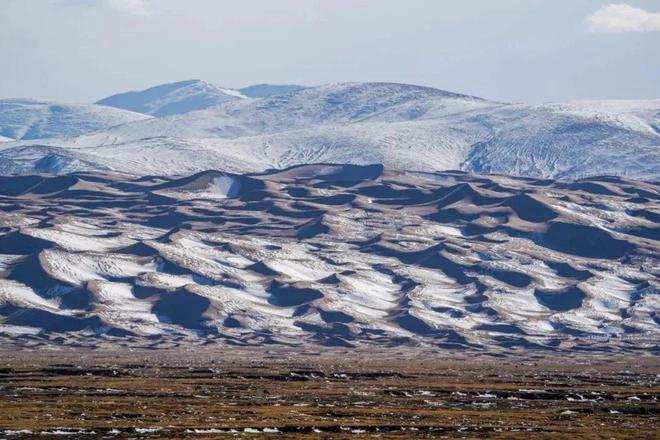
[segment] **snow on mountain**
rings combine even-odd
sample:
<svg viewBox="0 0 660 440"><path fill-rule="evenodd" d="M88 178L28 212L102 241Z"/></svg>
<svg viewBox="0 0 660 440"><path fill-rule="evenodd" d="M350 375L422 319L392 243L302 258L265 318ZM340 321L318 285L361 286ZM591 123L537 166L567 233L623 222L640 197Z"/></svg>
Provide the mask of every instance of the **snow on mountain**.
<svg viewBox="0 0 660 440"><path fill-rule="evenodd" d="M52 102L45 102L26 99L2 99L0 103L0 135L8 138L28 140L57 137L71 137L111 127L120 124L149 118L148 116L128 111L90 104L64 104Z"/></svg>
<svg viewBox="0 0 660 440"><path fill-rule="evenodd" d="M112 168L104 166L96 155L90 155L83 152L71 152L65 149L61 148L43 145L29 145L27 146L20 146L5 150L0 150L0 175L16 175L34 173L51 173L60 174L92 169L99 170L107 170ZM112 163L111 158L107 162Z"/></svg>
<svg viewBox="0 0 660 440"><path fill-rule="evenodd" d="M181 138L232 138L333 125L355 123L370 120L402 121L432 118L476 108L491 107L495 104L480 99L424 87L399 84L375 83L351 83L321 86L255 100L236 100L195 112L150 120L141 124L127 125L103 132L81 142L94 145L106 138L118 143L159 136Z"/></svg>
<svg viewBox="0 0 660 440"><path fill-rule="evenodd" d="M124 109L159 117L177 114L181 114L214 106L229 101L246 98L239 91L221 88L200 80L189 80L179 82L160 85L140 91L134 91L118 94L99 100L97 104Z"/></svg>
<svg viewBox="0 0 660 440"><path fill-rule="evenodd" d="M621 175L644 179L657 180L660 176L660 132L652 128L660 125L660 100L641 101L598 101L575 103L561 103L542 105L511 105L477 116L479 123L490 128L490 135L472 146L462 168L470 171L570 179L599 175ZM461 117L459 123L465 122Z"/></svg>
<svg viewBox="0 0 660 440"><path fill-rule="evenodd" d="M88 147L76 145L63 147L49 146L49 152L62 158L57 169L45 170L42 165L43 145L23 145L5 149L0 148L0 174L22 174L30 171L30 167L34 166L34 172L71 172L83 169L110 169L135 175L150 174L183 174L192 173L211 167L231 172L253 172L318 161L356 164L383 163L393 168L429 171L459 168L466 154L463 138L458 134L439 128L437 132L431 126L420 130L420 124L398 124L372 123L368 124L337 126L328 126L264 135L225 139L219 138L195 139L183 139L171 137L155 137L120 143L113 143L111 138L94 139L101 142L98 146ZM81 169L81 163L90 161L95 164L90 167ZM20 158L21 164L20 169L16 164ZM71 160L70 168L64 163Z"/></svg>
<svg viewBox="0 0 660 440"><path fill-rule="evenodd" d="M349 83L320 86L257 99L233 99L203 110L128 123L63 141L40 140L38 145L22 142L4 142L0 148L0 168L5 173L26 172L33 162L36 170L44 171L39 155L45 145L54 150L58 158L56 172L74 171L91 164L89 169L109 169L134 174L181 174L198 172L210 167L232 172L248 172L315 162L329 162L363 164L380 162L389 168L428 171L455 169L550 178L571 179L594 175L614 174L649 180L660 180L660 100L634 101L589 101L536 105L500 103L426 87L385 83Z"/></svg>
<svg viewBox="0 0 660 440"><path fill-rule="evenodd" d="M239 89L239 91L242 95L253 98L260 98L297 91L305 88L304 86L296 85L284 85L262 84L258 84Z"/></svg>

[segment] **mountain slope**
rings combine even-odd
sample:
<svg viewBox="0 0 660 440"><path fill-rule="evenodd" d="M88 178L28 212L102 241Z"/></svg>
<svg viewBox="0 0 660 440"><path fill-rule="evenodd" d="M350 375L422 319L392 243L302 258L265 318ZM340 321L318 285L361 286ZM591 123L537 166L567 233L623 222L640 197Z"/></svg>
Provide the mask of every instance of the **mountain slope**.
<svg viewBox="0 0 660 440"><path fill-rule="evenodd" d="M229 89L223 89L199 80L188 80L179 82L160 85L140 91L134 91L118 94L99 100L96 104L129 110L158 117L185 113L206 108L229 101L246 98L237 91Z"/></svg>
<svg viewBox="0 0 660 440"><path fill-rule="evenodd" d="M497 104L476 98L425 87L400 84L376 83L349 83L320 86L254 100L235 100L203 110L146 121L140 124L132 124L99 133L99 139L106 137L121 142L153 137L175 137L180 139L217 137L230 138L341 124L357 123L368 120L402 121L437 118L447 114L478 108L489 108ZM97 141L93 138L89 138L91 145Z"/></svg>
<svg viewBox="0 0 660 440"><path fill-rule="evenodd" d="M510 105L493 112L477 115L479 123L490 128L490 135L472 146L462 168L470 171L570 179L598 175L620 175L653 180L660 178L660 133L656 128L660 122L660 100L636 101L600 101L561 103L541 105ZM460 118L459 123L463 123L464 119Z"/></svg>
<svg viewBox="0 0 660 440"><path fill-rule="evenodd" d="M76 171L88 165L92 169L110 169L130 173L179 174L195 172L210 167L235 172L258 171L312 162L381 163L389 168L428 171L459 169L547 178L573 179L588 176L610 174L649 180L660 180L660 100L636 101L590 101L533 105L500 103L426 87L385 83L348 83L320 86L257 99L235 99L203 110L124 124L61 142L40 141L39 146L23 142L4 142L0 148L0 161L4 173L29 172L30 163L37 164L46 145L58 158L54 172ZM46 171L40 161L35 170Z"/></svg>
<svg viewBox="0 0 660 440"><path fill-rule="evenodd" d="M0 135L15 139L29 140L56 137L71 137L138 120L148 119L148 116L128 111L90 104L63 104L51 102L44 102L25 99L2 99L0 103Z"/></svg>
<svg viewBox="0 0 660 440"><path fill-rule="evenodd" d="M260 98L297 91L305 88L304 86L294 85L284 85L262 84L258 84L239 89L239 91L242 95L253 98Z"/></svg>

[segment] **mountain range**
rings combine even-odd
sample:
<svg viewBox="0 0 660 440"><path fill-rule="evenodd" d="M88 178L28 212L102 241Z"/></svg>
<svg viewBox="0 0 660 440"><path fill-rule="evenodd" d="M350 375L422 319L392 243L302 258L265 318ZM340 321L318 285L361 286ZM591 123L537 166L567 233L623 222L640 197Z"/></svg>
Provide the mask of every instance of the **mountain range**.
<svg viewBox="0 0 660 440"><path fill-rule="evenodd" d="M23 140L30 141L47 138L72 137L126 123L150 118L149 116L135 112L112 108L107 108L91 104L64 104L26 99L6 99L0 101L0 141Z"/></svg>
<svg viewBox="0 0 660 440"><path fill-rule="evenodd" d="M313 87L260 85L239 89L221 88L196 79L157 86L141 91L122 93L102 99L93 104L71 105L20 100L0 100L0 174L21 174L39 172L112 171L136 175L151 174L171 175L192 173L211 168L236 173L254 172L316 162L364 164L379 163L390 169L426 171L459 170L568 180L597 175L615 175L654 181L660 179L660 100L614 101L585 101L539 104L503 103L422 86L388 83L341 83Z"/></svg>

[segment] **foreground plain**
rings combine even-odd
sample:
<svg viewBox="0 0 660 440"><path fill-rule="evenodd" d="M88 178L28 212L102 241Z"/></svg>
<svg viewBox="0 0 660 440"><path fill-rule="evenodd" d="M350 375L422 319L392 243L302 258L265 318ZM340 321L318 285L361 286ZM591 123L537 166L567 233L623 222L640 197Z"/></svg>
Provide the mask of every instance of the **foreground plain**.
<svg viewBox="0 0 660 440"><path fill-rule="evenodd" d="M627 357L582 355L571 357L548 357L537 352L527 352L525 357L499 357L401 349L380 351L340 350L277 350L236 348L220 351L207 350L156 352L92 352L86 351L4 352L0 366L0 437L14 438L77 438L279 438L420 438L657 439L660 389L657 357L638 356L634 363Z"/></svg>

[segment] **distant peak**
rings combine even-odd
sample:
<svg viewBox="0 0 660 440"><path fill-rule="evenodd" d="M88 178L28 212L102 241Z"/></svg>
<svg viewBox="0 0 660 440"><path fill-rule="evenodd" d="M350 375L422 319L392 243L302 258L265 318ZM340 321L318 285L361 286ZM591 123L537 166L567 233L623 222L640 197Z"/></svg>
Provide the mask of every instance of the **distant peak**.
<svg viewBox="0 0 660 440"><path fill-rule="evenodd" d="M239 92L231 89L224 89L198 79L163 84L139 91L132 91L113 95L96 102L99 104L133 111L158 117L187 113L192 111L204 109L224 102L244 98Z"/></svg>
<svg viewBox="0 0 660 440"><path fill-rule="evenodd" d="M301 90L307 88L304 86L287 84L289 85L281 85L264 83L250 86L240 89L239 92L246 97L255 98L262 98Z"/></svg>
<svg viewBox="0 0 660 440"><path fill-rule="evenodd" d="M199 83L207 83L199 79L189 79L191 80L186 80L169 83L163 83L163 84L152 87L150 88L154 88L166 86L174 86L183 87L194 84Z"/></svg>
<svg viewBox="0 0 660 440"><path fill-rule="evenodd" d="M450 91L429 86L392 82L339 82L337 83L329 83L317 87L321 90L348 90L353 91L357 90L368 91L395 92L411 92L429 94L427 95L441 96L453 98L466 98L474 100L485 100L479 97Z"/></svg>

